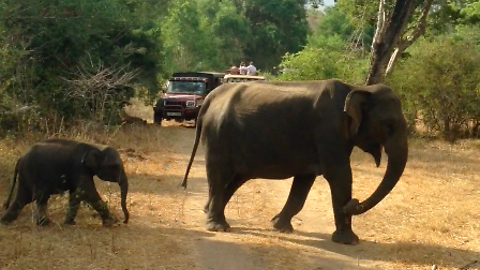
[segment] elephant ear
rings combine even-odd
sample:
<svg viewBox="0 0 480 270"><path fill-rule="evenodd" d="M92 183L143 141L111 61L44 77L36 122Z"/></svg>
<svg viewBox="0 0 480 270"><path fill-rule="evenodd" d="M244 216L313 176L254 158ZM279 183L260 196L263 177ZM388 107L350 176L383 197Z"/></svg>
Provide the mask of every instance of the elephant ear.
<svg viewBox="0 0 480 270"><path fill-rule="evenodd" d="M82 158L81 163L86 165L95 175L100 165L101 157L101 151L97 149L92 149L94 150L90 150L85 153Z"/></svg>
<svg viewBox="0 0 480 270"><path fill-rule="evenodd" d="M369 91L357 89L350 92L347 96L345 100L344 110L351 119L349 129L349 136L352 137L357 134L363 118L368 101L368 100L372 94Z"/></svg>

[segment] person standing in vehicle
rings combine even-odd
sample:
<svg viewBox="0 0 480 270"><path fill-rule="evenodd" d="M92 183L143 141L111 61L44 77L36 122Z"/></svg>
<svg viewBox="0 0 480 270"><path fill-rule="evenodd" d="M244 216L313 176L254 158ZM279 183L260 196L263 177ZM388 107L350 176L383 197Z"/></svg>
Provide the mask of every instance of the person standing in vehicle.
<svg viewBox="0 0 480 270"><path fill-rule="evenodd" d="M239 67L239 71L240 75L247 75L247 67L246 67L244 62L241 62Z"/></svg>
<svg viewBox="0 0 480 270"><path fill-rule="evenodd" d="M258 73L256 72L257 70L255 66L254 67L253 62L254 61L250 62L249 66L246 67L247 73L247 75L254 76Z"/></svg>

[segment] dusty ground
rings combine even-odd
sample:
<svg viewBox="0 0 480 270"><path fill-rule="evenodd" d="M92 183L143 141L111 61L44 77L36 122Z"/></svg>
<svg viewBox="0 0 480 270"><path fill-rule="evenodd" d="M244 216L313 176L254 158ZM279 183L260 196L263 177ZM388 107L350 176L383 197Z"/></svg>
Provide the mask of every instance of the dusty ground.
<svg viewBox="0 0 480 270"><path fill-rule="evenodd" d="M280 181L252 180L241 188L228 204L226 215L233 231L227 233L213 233L205 230L202 208L207 198L207 186L202 149L198 152L190 175L188 188L185 192L179 186L192 148L194 129L171 124L164 127L150 126L120 130L113 136L99 139L92 135L83 139L104 142L118 148L122 155L130 181L129 207L131 214L130 224L109 228L102 227L101 222L87 206L82 207L75 226L61 225L65 211L65 196L51 201L49 212L52 219L59 223L43 228L34 226L32 220L32 207L26 207L17 222L11 226L0 226L0 269L238 269L431 269L434 264L440 269L456 269L468 265L466 269L480 269L480 245L480 210L478 206L480 173L480 141L468 141L452 146L440 142L415 140L411 142L410 158L404 176L391 194L375 208L353 220L354 229L361 239L361 243L353 247L333 243L330 239L334 226L328 187L322 176L317 179L304 208L294 220L295 233L285 234L273 231L269 221L283 207L292 180ZM356 150L351 158L354 175L354 196L363 200L375 189L385 170L386 158L377 169L372 158ZM23 141L0 141L0 200L4 200L16 157L27 146ZM117 185L97 180L97 187L115 213L120 216L118 189Z"/></svg>

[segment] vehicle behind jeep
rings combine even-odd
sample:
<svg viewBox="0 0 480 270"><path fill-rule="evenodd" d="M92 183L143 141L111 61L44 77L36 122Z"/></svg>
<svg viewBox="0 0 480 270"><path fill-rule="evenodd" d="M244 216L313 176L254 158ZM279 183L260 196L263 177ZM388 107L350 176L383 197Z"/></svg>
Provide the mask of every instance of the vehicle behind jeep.
<svg viewBox="0 0 480 270"><path fill-rule="evenodd" d="M200 108L207 94L223 82L224 73L212 72L179 72L173 74L168 80L165 88L161 97L154 106L154 123L161 124L162 120L174 120L178 122L194 120L196 121Z"/></svg>

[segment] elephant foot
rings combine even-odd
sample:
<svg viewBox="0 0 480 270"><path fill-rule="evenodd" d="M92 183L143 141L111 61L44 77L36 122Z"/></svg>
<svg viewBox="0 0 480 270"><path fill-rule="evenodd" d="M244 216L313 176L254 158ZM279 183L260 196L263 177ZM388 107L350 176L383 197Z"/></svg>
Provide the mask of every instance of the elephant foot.
<svg viewBox="0 0 480 270"><path fill-rule="evenodd" d="M118 223L118 219L115 217L114 216L110 216L109 218L102 220L102 225L106 227L109 227L114 225Z"/></svg>
<svg viewBox="0 0 480 270"><path fill-rule="evenodd" d="M230 230L230 225L225 221L219 222L212 220L208 221L207 220L206 229L209 231L221 231L226 232Z"/></svg>
<svg viewBox="0 0 480 270"><path fill-rule="evenodd" d="M359 238L351 229L339 230L337 229L332 235L332 241L343 244L355 245L358 244L359 240Z"/></svg>
<svg viewBox="0 0 480 270"><path fill-rule="evenodd" d="M13 220L3 219L3 218L0 220L0 224L5 225L10 225L11 224Z"/></svg>
<svg viewBox="0 0 480 270"><path fill-rule="evenodd" d="M273 226L275 230L282 232L289 233L293 232L293 227L290 222L290 220L286 220L281 218L279 213L277 215L273 217L271 221Z"/></svg>
<svg viewBox="0 0 480 270"><path fill-rule="evenodd" d="M51 223L50 219L46 217L41 217L43 218L39 218L36 223L39 226L47 226Z"/></svg>
<svg viewBox="0 0 480 270"><path fill-rule="evenodd" d="M64 224L67 225L76 225L76 222L72 219L73 220L68 219L64 221Z"/></svg>

